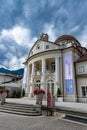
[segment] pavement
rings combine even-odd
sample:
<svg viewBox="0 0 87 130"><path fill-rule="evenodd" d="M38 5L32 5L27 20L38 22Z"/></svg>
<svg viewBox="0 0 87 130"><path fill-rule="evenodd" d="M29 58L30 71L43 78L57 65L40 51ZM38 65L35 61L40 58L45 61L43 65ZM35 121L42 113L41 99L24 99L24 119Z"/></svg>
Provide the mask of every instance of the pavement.
<svg viewBox="0 0 87 130"><path fill-rule="evenodd" d="M5 113L0 112L0 130L87 130L87 124L77 122L64 119L65 120L58 118L60 117L46 116L45 115L36 117L28 116L17 115ZM72 108L76 110L80 109L82 111L86 111L87 113L87 104L83 103L79 103L63 102L57 102L54 104L58 107L59 106L63 107ZM27 104L36 104L36 101L32 99L27 98L29 97L25 97L23 98L18 99L14 98L8 98L7 97L6 102L18 103ZM43 105L46 105L46 101L43 101Z"/></svg>
<svg viewBox="0 0 87 130"><path fill-rule="evenodd" d="M1 113L0 111L0 130L87 130L87 125L82 123L79 123L71 121L66 120L62 120L57 117L44 116L34 117L30 117L30 116L28 117L19 115L15 115L6 113Z"/></svg>
<svg viewBox="0 0 87 130"><path fill-rule="evenodd" d="M80 111L78 112L83 112L87 113L87 103L81 103L67 102L55 102L55 107L64 107L68 109L69 111L69 109L71 110ZM25 104L31 104L35 105L36 104L36 100L31 98L31 100L29 97L25 97L23 98L8 98L7 97L6 102L18 103ZM44 100L42 104L44 105L47 105L47 102L45 101Z"/></svg>

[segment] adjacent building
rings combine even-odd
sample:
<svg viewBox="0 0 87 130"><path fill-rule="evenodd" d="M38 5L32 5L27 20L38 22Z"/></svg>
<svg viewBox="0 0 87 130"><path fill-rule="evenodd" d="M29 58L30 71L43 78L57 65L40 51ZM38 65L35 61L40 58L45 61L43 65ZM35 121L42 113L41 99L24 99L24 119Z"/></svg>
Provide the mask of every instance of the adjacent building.
<svg viewBox="0 0 87 130"><path fill-rule="evenodd" d="M87 102L87 50L86 48L81 46L81 45L77 39L70 35L64 35L59 37L54 41L56 42L51 42L48 40L49 38L47 34L42 34L32 47L30 51L27 59L24 64L27 69L26 91L26 95L30 97L34 97L33 92L34 89L39 87L40 88L45 89L46 93L45 98L47 98L47 92L49 91L51 95L57 97L57 89L60 88L62 93L63 100L65 101L76 102L78 101L83 102Z"/></svg>

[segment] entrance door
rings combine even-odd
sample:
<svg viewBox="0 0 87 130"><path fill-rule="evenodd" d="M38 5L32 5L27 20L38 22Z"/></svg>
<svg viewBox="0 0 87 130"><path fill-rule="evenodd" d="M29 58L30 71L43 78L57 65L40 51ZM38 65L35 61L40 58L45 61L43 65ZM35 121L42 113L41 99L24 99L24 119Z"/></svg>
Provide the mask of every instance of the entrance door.
<svg viewBox="0 0 87 130"><path fill-rule="evenodd" d="M54 84L53 80L48 80L47 83L47 94L48 92L52 95L50 96L54 96Z"/></svg>

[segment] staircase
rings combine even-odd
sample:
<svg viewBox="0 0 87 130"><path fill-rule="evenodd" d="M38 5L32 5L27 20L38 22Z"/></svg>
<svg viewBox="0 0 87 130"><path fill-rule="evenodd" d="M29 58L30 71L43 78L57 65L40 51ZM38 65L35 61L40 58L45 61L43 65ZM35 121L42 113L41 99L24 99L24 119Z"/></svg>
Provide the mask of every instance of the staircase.
<svg viewBox="0 0 87 130"><path fill-rule="evenodd" d="M0 105L0 112L8 113L20 115L29 116L41 116L41 110L40 106L28 105L24 104L10 103L6 103L2 105Z"/></svg>

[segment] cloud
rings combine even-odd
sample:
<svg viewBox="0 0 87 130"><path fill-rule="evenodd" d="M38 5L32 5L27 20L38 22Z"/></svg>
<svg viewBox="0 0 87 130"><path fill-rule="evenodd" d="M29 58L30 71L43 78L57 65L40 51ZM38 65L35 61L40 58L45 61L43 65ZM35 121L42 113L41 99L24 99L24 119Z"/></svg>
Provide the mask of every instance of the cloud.
<svg viewBox="0 0 87 130"><path fill-rule="evenodd" d="M25 60L23 59L27 58L29 51L31 47L31 45L32 47L37 38L35 37L32 38L31 35L31 31L28 29L24 27L20 26L16 26L18 25L14 26L13 28L6 30L8 29L3 29L0 36L0 42L1 46L0 51L0 57L2 57L2 60L1 58L0 62L4 63L2 64L6 66L9 68L14 69L18 67L22 67L24 65L22 64Z"/></svg>
<svg viewBox="0 0 87 130"><path fill-rule="evenodd" d="M52 24L49 25L48 23L44 25L44 27L43 32L48 34L49 35L49 39L50 41L54 41L56 37L55 32L54 25Z"/></svg>
<svg viewBox="0 0 87 130"><path fill-rule="evenodd" d="M19 68L23 68L24 67L23 63L25 60L25 58L23 57L19 59L18 60L16 56L12 56L10 53L10 57L13 59L9 60L9 67L8 65L8 61L6 60L3 61L3 64L10 69L15 70Z"/></svg>
<svg viewBox="0 0 87 130"><path fill-rule="evenodd" d="M82 46L87 47L87 25L86 25L79 36L79 40L82 45Z"/></svg>
<svg viewBox="0 0 87 130"><path fill-rule="evenodd" d="M28 45L26 46L31 47L33 43L37 38L38 37L35 37L31 38L31 31L28 29L24 27L20 26L16 26L18 25L15 26L11 29L6 30L8 29L3 29L0 36L0 41L4 39L8 40L6 41L14 40L15 43L21 46Z"/></svg>
<svg viewBox="0 0 87 130"><path fill-rule="evenodd" d="M5 0L0 0L0 59L0 63L6 64L9 67L15 68L17 66L22 66L21 61L27 58L29 51L31 47L43 31L43 33L48 33L50 42L51 41L55 41L55 39L61 35L68 34L72 35L78 38L77 40L81 41L84 46L87 46L86 44L87 40L86 36L87 30L87 10L87 0L81 1L77 0L75 1L71 0L67 0L67 2L64 0L52 0L50 3L50 0L9 0L3 1Z"/></svg>
<svg viewBox="0 0 87 130"><path fill-rule="evenodd" d="M3 29L1 33L0 40L4 39L5 37L8 41L10 39L11 41L11 39L15 41L18 45L27 44L28 44L29 40L30 32L30 30L23 27L18 26L14 26L13 28L8 30L4 29Z"/></svg>

